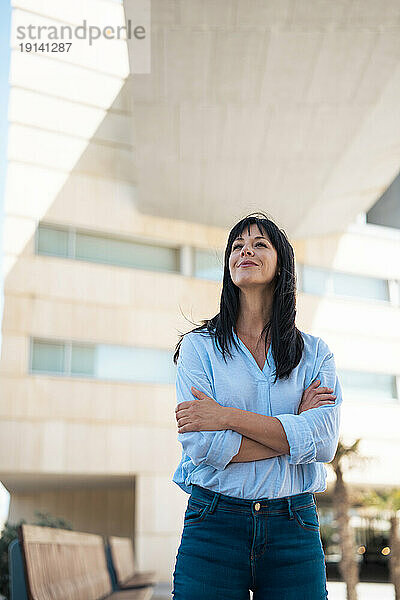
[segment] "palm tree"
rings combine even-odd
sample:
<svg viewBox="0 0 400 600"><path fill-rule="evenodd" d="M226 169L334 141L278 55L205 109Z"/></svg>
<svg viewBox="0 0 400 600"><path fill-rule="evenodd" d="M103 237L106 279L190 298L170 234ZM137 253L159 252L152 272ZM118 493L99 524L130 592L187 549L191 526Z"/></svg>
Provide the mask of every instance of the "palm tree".
<svg viewBox="0 0 400 600"><path fill-rule="evenodd" d="M358 569L358 564L356 559L354 534L350 524L350 515L351 501L348 487L343 478L343 471L353 465L365 460L359 453L359 444L361 440L360 438L348 447L340 440L333 460L329 464L336 475L336 479L333 491L333 503L340 541L341 555L341 560L339 564L339 571L346 585L347 600L357 600L357 593L356 586L359 580Z"/></svg>
<svg viewBox="0 0 400 600"><path fill-rule="evenodd" d="M363 495L360 499L362 505L368 507L374 507L379 514L388 519L390 523L390 532L389 543L390 551L389 570L391 582L393 583L395 592L395 600L400 600L400 538L399 534L400 518L400 489L391 489L389 490L373 490Z"/></svg>

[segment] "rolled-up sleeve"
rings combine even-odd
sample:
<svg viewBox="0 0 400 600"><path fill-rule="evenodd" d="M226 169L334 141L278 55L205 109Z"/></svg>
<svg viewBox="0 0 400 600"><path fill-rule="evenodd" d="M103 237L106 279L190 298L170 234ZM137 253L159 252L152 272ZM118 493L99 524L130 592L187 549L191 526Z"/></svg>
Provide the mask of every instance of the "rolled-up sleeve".
<svg viewBox="0 0 400 600"><path fill-rule="evenodd" d="M178 433L178 440L182 445L184 451L191 459L194 465L206 464L222 471L239 451L242 438L241 434L229 429L225 430ZM191 391L191 385L215 400L211 383L199 354L186 333L182 341L177 365L176 380L176 389L177 405L182 402L196 400Z"/></svg>
<svg viewBox="0 0 400 600"><path fill-rule="evenodd" d="M320 339L318 365L318 370L306 388L316 379L320 380L319 387L326 387L333 388L333 392L336 396L334 404L324 405L304 411L299 415L291 414L276 415L284 428L290 449L289 464L301 464L315 462L329 463L333 460L338 444L340 424L340 411L343 398L341 386L337 376L334 356L325 342Z"/></svg>

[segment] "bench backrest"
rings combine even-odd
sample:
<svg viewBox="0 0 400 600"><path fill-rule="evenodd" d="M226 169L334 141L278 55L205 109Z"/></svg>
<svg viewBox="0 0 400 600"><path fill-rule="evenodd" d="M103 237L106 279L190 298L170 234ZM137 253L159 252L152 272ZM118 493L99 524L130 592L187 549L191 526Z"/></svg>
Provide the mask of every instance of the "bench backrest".
<svg viewBox="0 0 400 600"><path fill-rule="evenodd" d="M9 545L8 550L9 580L10 600L28 600L25 579L25 573L23 560L20 543L18 539L14 539Z"/></svg>
<svg viewBox="0 0 400 600"><path fill-rule="evenodd" d="M46 527L33 526L23 524L19 530L24 559L29 600L94 600L98 600L111 593L112 589L106 561L103 538L98 535L77 532Z"/></svg>
<svg viewBox="0 0 400 600"><path fill-rule="evenodd" d="M136 571L132 541L130 538L110 536L108 541L109 543L112 560L118 583L123 584L134 575Z"/></svg>

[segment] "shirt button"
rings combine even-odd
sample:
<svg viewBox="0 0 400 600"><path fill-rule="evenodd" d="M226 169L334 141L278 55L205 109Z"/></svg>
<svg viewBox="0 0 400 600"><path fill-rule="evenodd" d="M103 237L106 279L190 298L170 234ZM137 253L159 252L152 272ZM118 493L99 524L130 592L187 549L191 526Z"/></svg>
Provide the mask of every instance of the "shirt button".
<svg viewBox="0 0 400 600"><path fill-rule="evenodd" d="M260 507L260 503L257 502L254 506L255 510L258 511L259 511Z"/></svg>

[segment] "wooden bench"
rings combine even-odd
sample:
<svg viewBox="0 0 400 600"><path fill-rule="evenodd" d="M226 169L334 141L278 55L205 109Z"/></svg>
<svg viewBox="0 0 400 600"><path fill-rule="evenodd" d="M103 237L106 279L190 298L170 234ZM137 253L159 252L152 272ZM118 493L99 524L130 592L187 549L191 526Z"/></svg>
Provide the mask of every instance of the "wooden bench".
<svg viewBox="0 0 400 600"><path fill-rule="evenodd" d="M29 600L148 600L154 595L151 587L135 589L127 591L112 592L111 581L107 566L103 538L99 535L64 530L23 524L19 528L19 535L23 558L27 591Z"/></svg>
<svg viewBox="0 0 400 600"><path fill-rule="evenodd" d="M111 536L108 539L109 547L112 565L115 572L117 584L120 589L125 589L138 588L144 586L151 586L157 583L155 571L148 571L138 572L136 568L132 542L130 538Z"/></svg>

